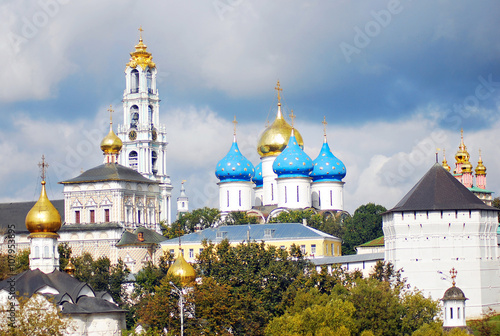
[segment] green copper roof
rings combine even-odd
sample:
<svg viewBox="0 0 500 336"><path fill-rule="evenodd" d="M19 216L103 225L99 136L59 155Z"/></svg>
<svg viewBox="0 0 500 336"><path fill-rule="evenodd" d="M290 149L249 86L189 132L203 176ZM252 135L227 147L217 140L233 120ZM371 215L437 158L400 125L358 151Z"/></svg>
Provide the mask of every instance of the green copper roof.
<svg viewBox="0 0 500 336"><path fill-rule="evenodd" d="M380 247L385 245L384 238L384 236L382 236L377 238L360 245L358 246L361 247Z"/></svg>
<svg viewBox="0 0 500 336"><path fill-rule="evenodd" d="M117 181L128 181L132 182L153 183L158 183L157 181L151 180L145 177L133 169L114 163L106 163L90 169L86 171L77 177L72 179L60 182L60 183L65 184L88 182Z"/></svg>
<svg viewBox="0 0 500 336"><path fill-rule="evenodd" d="M484 193L488 194L492 194L493 192L494 191L490 191L485 189L478 188L477 186L472 186L474 187L468 188L468 189L473 192Z"/></svg>

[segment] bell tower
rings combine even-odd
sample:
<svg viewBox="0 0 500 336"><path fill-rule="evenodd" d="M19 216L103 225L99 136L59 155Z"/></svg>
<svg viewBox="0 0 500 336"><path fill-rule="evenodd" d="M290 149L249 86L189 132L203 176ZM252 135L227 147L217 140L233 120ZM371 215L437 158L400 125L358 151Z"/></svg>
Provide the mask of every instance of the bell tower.
<svg viewBox="0 0 500 336"><path fill-rule="evenodd" d="M141 26L139 42L131 54L130 60L126 65L125 73L126 85L123 97L124 124L119 126L118 135L123 142L123 146L119 161L121 165L134 169L147 178L160 182L160 220L164 220L167 224L171 224L171 194L172 186L166 170L167 159L166 154L167 150L166 131L165 126L159 123L159 105L160 101L156 84L157 74L156 64L152 60L152 54L147 51L147 46L143 43Z"/></svg>

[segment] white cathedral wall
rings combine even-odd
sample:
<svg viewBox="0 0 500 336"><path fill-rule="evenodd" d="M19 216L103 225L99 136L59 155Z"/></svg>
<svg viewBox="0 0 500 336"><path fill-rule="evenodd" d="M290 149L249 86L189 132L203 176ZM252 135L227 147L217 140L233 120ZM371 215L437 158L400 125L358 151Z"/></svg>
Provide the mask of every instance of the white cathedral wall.
<svg viewBox="0 0 500 336"><path fill-rule="evenodd" d="M67 332L66 335L71 336L83 335L94 336L111 335L109 336L122 335L121 330L126 328L125 319L125 313L102 313L98 314L94 313L95 314L80 314L62 315L66 318L70 318L75 328L73 332Z"/></svg>
<svg viewBox="0 0 500 336"><path fill-rule="evenodd" d="M311 177L294 177L290 178L277 178L278 200L278 207L291 208L304 208L311 207Z"/></svg>
<svg viewBox="0 0 500 336"><path fill-rule="evenodd" d="M327 182L314 182L311 184L312 202L312 206L320 210L343 210L344 208L343 190L345 182L333 182L335 181Z"/></svg>
<svg viewBox="0 0 500 336"><path fill-rule="evenodd" d="M263 188L263 206L272 205L278 205L278 197L277 184L276 182L277 176L274 172L272 167L276 156L272 156L266 157L261 158L262 166Z"/></svg>
<svg viewBox="0 0 500 336"><path fill-rule="evenodd" d="M252 182L219 182L219 209L221 212L228 211L246 211L251 209L253 204L254 196L253 188L255 184Z"/></svg>
<svg viewBox="0 0 500 336"><path fill-rule="evenodd" d="M500 311L500 286L497 281L499 274L499 265L496 231L498 224L496 213L492 211L460 211L442 211L396 212L384 215L383 220L383 225L385 240L385 260L393 263L396 269L403 269L402 277L407 278L409 285L417 288L434 299L441 299L446 289L450 287L451 281L448 276L450 270L454 268L458 271L457 280L457 286L461 288L469 299L466 303L467 309L467 318L478 317L489 307L495 310Z"/></svg>

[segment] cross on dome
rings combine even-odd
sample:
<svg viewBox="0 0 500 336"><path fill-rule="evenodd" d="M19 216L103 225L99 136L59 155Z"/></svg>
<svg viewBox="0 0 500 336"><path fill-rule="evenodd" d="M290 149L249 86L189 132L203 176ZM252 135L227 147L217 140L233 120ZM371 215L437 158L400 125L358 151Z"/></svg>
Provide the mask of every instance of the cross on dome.
<svg viewBox="0 0 500 336"><path fill-rule="evenodd" d="M284 91L283 90L280 86L280 83L278 79L275 89L277 91L278 105L281 105L281 100L280 91Z"/></svg>
<svg viewBox="0 0 500 336"><path fill-rule="evenodd" d="M294 115L293 110L291 110L291 114L289 115L291 119L291 124L293 130L294 127L294 120L296 116Z"/></svg>
<svg viewBox="0 0 500 336"><path fill-rule="evenodd" d="M324 116L324 118L322 122L323 126L324 134L325 137L326 135L326 127L327 123L326 120L326 116Z"/></svg>
<svg viewBox="0 0 500 336"><path fill-rule="evenodd" d="M455 280L458 272L457 272L455 268L452 268L450 271L450 273L452 281L452 286L455 286L456 285L456 281Z"/></svg>
<svg viewBox="0 0 500 336"><path fill-rule="evenodd" d="M49 167L48 163L45 162L45 158L43 154L42 156L42 162L41 162L37 165L40 167L41 171L41 177L42 181L46 181L45 180L46 169Z"/></svg>
<svg viewBox="0 0 500 336"><path fill-rule="evenodd" d="M232 134L236 135L236 128L238 121L237 123L236 116L234 116L234 118L233 122L232 122L234 126L233 125L233 129L234 133Z"/></svg>
<svg viewBox="0 0 500 336"><path fill-rule="evenodd" d="M138 40L142 41L142 32L145 30L142 29L142 25L141 25L138 30L139 30L140 34L140 39Z"/></svg>
<svg viewBox="0 0 500 336"><path fill-rule="evenodd" d="M107 110L109 112L110 116L110 124L112 124L112 113L114 113L114 109L113 111L111 103L109 107Z"/></svg>

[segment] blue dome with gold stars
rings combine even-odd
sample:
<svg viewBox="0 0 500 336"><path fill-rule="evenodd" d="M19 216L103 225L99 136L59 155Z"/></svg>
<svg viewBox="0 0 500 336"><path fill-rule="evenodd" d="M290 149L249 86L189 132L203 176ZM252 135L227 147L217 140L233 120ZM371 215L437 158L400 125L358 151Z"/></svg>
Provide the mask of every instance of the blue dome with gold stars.
<svg viewBox="0 0 500 336"><path fill-rule="evenodd" d="M263 187L263 183L262 168L262 162L260 162L255 168L255 174L252 180L256 185L256 187Z"/></svg>
<svg viewBox="0 0 500 336"><path fill-rule="evenodd" d="M217 165L215 174L220 181L223 182L246 181L250 181L254 175L255 170L253 164L241 154L236 141L236 138L234 138L232 145L227 155L222 159L221 159Z"/></svg>
<svg viewBox="0 0 500 336"><path fill-rule="evenodd" d="M282 152L275 160L273 164L273 170L280 178L285 177L308 177L313 168L313 163L311 159L300 147L295 137L293 129L286 148Z"/></svg>
<svg viewBox="0 0 500 336"><path fill-rule="evenodd" d="M341 181L346 175L346 168L342 161L333 155L327 142L325 136L325 140L318 156L313 162L314 168L310 175L313 179L313 182L322 181L328 182L335 181Z"/></svg>

